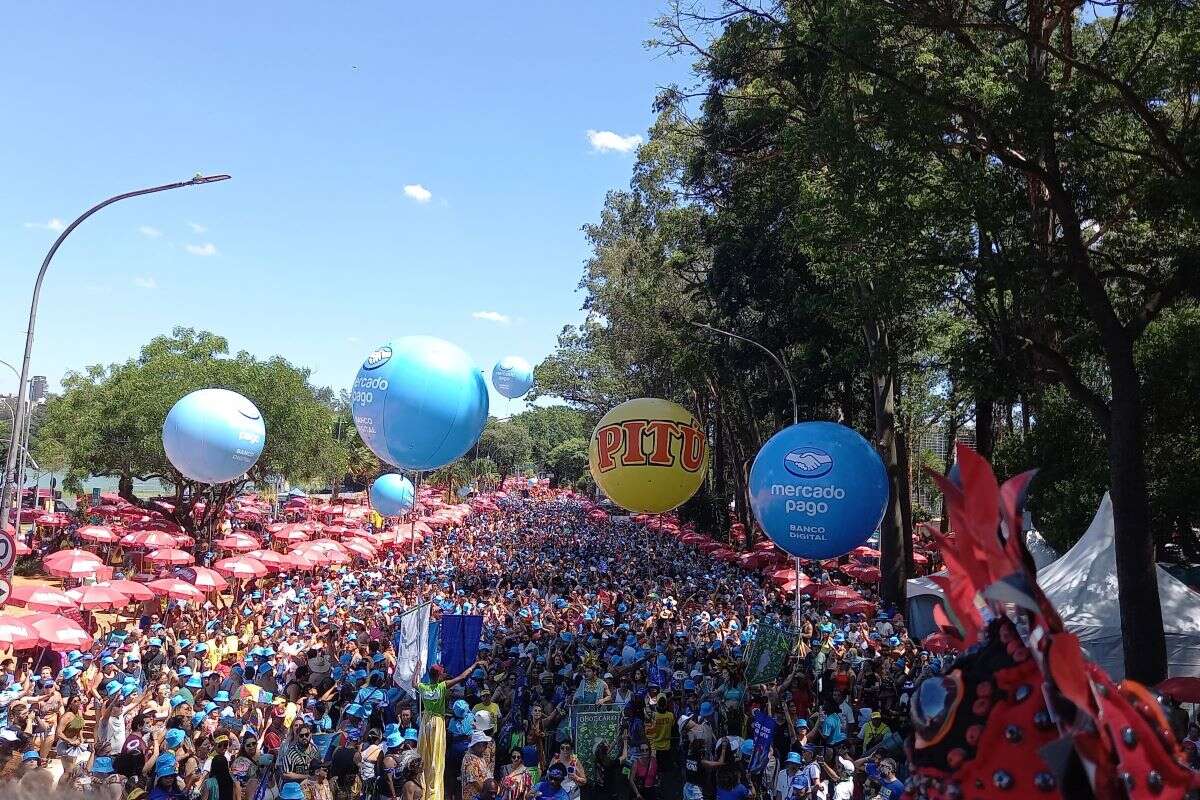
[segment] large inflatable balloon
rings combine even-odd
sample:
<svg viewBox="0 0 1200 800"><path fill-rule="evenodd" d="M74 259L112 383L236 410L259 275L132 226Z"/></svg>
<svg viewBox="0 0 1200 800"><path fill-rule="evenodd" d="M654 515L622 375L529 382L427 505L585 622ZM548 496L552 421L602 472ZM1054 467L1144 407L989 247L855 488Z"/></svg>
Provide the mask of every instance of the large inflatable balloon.
<svg viewBox="0 0 1200 800"><path fill-rule="evenodd" d="M390 473L381 476L372 483L369 492L370 501L373 508L381 515L385 517L398 516L412 509L414 501L414 487L409 479L399 474Z"/></svg>
<svg viewBox="0 0 1200 800"><path fill-rule="evenodd" d="M265 425L259 409L243 395L225 389L209 388L191 392L176 402L167 415L163 427L163 445L168 459L174 467L191 480L209 484L228 482L239 478L255 465L265 445Z"/></svg>
<svg viewBox="0 0 1200 800"><path fill-rule="evenodd" d="M506 356L495 364L492 371L492 383L497 392L508 399L516 399L526 394L532 385L533 379L533 370L528 362L518 356Z"/></svg>
<svg viewBox="0 0 1200 800"><path fill-rule="evenodd" d="M707 444L702 426L689 411L675 403L660 399L642 398L625 402L612 409L601 419L592 435L589 450L589 462L592 475L598 485L612 501L624 508L638 513L662 513L681 505L697 491L704 479L707 465Z"/></svg>
<svg viewBox="0 0 1200 800"><path fill-rule="evenodd" d="M761 527L776 544L793 556L811 559L825 559L843 555L866 541L878 526L884 514L889 492L887 474L881 459L870 443L852 429L832 422L804 422L780 430L759 451L752 466L749 481L751 506Z"/></svg>
<svg viewBox="0 0 1200 800"><path fill-rule="evenodd" d="M429 336L410 336L394 340L372 352L363 363L354 382L351 403L357 429L367 446L386 463L403 469L430 470L441 467L466 453L479 438L488 417L488 394L485 380L470 357L456 345Z"/></svg>

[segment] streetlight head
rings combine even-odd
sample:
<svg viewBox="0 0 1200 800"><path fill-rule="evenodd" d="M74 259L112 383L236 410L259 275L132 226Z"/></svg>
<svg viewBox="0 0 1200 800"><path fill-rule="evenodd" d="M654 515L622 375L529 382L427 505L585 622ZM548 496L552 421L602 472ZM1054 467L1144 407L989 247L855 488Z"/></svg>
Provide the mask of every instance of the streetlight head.
<svg viewBox="0 0 1200 800"><path fill-rule="evenodd" d="M218 182L228 180L232 177L226 174L222 174L205 176L197 173L189 183L197 185Z"/></svg>

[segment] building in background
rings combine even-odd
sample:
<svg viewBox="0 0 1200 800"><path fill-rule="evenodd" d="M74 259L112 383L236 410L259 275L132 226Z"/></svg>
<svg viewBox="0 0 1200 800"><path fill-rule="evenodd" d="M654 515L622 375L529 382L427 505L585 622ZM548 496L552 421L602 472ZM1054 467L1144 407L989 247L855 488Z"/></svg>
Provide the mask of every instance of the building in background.
<svg viewBox="0 0 1200 800"><path fill-rule="evenodd" d="M30 379L30 400L34 403L41 403L46 401L48 393L48 381L46 376L36 375Z"/></svg>

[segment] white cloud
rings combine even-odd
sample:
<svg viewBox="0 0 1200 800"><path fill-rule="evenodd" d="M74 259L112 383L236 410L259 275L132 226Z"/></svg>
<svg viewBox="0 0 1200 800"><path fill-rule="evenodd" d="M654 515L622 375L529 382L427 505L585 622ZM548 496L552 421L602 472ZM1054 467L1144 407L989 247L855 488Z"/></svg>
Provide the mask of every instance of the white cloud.
<svg viewBox="0 0 1200 800"><path fill-rule="evenodd" d="M419 203L428 203L432 197L432 193L421 184L410 184L403 187L404 194Z"/></svg>
<svg viewBox="0 0 1200 800"><path fill-rule="evenodd" d="M187 224L188 226L194 233L199 234L205 233L208 230L207 227L201 224L189 221Z"/></svg>
<svg viewBox="0 0 1200 800"><path fill-rule="evenodd" d="M133 279L133 284L137 287L145 289L157 289L158 285L154 277L150 276L138 276Z"/></svg>
<svg viewBox="0 0 1200 800"><path fill-rule="evenodd" d="M510 317L496 311L485 310L471 313L473 318L492 322L499 324L506 325L510 323Z"/></svg>
<svg viewBox="0 0 1200 800"><path fill-rule="evenodd" d="M639 146L643 141L642 136L638 135L623 136L612 131L600 131L588 129L587 138L595 152L612 152L629 153Z"/></svg>
<svg viewBox="0 0 1200 800"><path fill-rule="evenodd" d="M216 255L218 251L214 244L210 243L198 244L186 244L185 247L188 253L198 256L212 256Z"/></svg>
<svg viewBox="0 0 1200 800"><path fill-rule="evenodd" d="M162 231L154 227L146 225L144 225L137 228L139 233L148 238L158 238L164 235Z"/></svg>
<svg viewBox="0 0 1200 800"><path fill-rule="evenodd" d="M348 343L357 343L360 341L359 337L354 336L350 336L345 338Z"/></svg>
<svg viewBox="0 0 1200 800"><path fill-rule="evenodd" d="M24 228L36 229L40 229L57 232L63 231L66 227L65 223L56 216L44 223L24 222Z"/></svg>

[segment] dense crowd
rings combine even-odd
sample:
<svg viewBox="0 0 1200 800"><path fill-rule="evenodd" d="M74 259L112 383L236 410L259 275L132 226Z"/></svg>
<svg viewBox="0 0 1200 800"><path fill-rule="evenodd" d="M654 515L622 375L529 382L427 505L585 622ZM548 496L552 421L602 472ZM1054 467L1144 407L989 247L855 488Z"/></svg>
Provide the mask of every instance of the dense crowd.
<svg viewBox="0 0 1200 800"><path fill-rule="evenodd" d="M89 652L10 654L0 666L0 777L39 797L55 786L115 800L403 798L407 800L576 800L580 798L834 800L896 798L903 792L908 696L918 679L940 668L939 660L911 642L900 613L838 617L804 602L794 646L777 680L747 686L744 657L758 625L793 625L793 597L756 574L626 520L595 521L577 502L513 500L405 553L389 552L373 563L274 576L248 582L238 596L199 607L173 601L102 634ZM397 679L394 634L400 615L428 601L434 614L482 615L484 623L478 662L451 676L437 663L421 664L412 680ZM621 707L618 736L588 752L574 751L572 708L611 704ZM754 736L773 729L766 747L755 748Z"/></svg>

